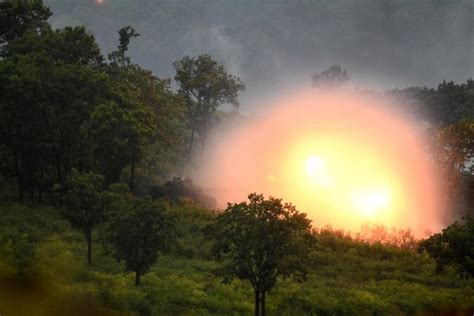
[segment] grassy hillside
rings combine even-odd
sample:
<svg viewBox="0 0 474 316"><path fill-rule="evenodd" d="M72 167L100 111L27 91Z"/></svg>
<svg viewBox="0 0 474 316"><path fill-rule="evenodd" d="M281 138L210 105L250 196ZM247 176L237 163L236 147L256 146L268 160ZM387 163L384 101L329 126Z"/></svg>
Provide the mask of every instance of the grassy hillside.
<svg viewBox="0 0 474 316"><path fill-rule="evenodd" d="M194 207L184 202L171 207L179 216L179 243L170 255L160 257L149 273L144 276L142 286L134 287L133 274L124 272L124 265L116 262L105 253L99 243L100 233L96 235L93 248L94 262L91 268L86 267L86 244L81 234L71 229L66 221L62 220L58 208L35 205L28 206L14 202L11 194L4 188L1 195L0 214L0 313L7 315L102 314L202 315L206 314L225 315L251 314L253 310L253 292L247 282L235 281L231 284L224 284L213 274L219 264L209 254L210 244L203 238L202 229L215 216L211 211ZM282 279L268 298L268 315L331 315L414 314L465 313L474 306L474 280L462 280L452 271L439 275L434 274L434 261L424 254L381 245L370 245L339 237L333 233L318 234L318 245L311 252L311 271L307 282L301 284Z"/></svg>

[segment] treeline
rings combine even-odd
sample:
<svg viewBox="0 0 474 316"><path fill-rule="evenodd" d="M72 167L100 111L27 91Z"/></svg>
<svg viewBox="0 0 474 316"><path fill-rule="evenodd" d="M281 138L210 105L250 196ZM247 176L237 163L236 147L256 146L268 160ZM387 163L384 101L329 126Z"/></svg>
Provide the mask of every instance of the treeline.
<svg viewBox="0 0 474 316"><path fill-rule="evenodd" d="M163 183L170 175L177 174L184 163L193 155L196 139L200 140L201 147L217 118L216 111L224 102L238 107L237 93L245 88L238 78L227 73L223 67L206 54L196 58L186 57L176 62L176 82L180 88L177 93L170 90L170 79L159 79L149 71L132 62L127 52L130 41L139 35L130 25L119 30L119 46L106 57L102 55L93 35L82 27L68 27L54 31L47 21L52 12L39 1L8 1L1 4L0 15L2 25L0 37L1 48L0 73L0 136L1 171L3 175L17 182L20 201L27 193L31 201L42 201L44 192L49 192L54 183L64 183L74 168L82 172L92 171L104 177L103 188L115 182L126 182L132 192L138 193L137 181L143 184Z"/></svg>
<svg viewBox="0 0 474 316"><path fill-rule="evenodd" d="M409 102L409 106L419 115L425 119L435 124L442 126L450 125L468 119L474 118L474 79L468 79L465 83L457 84L452 81L444 81L435 88L417 87L410 87L402 89L394 89L388 93L397 97L401 97L404 102Z"/></svg>
<svg viewBox="0 0 474 316"><path fill-rule="evenodd" d="M426 121L432 124L436 127L444 127L464 121L471 121L474 117L474 79L468 79L463 83L457 84L452 81L444 81L435 88L417 87L409 87L401 89L394 89L386 91L384 95L397 99L401 105L405 106L407 110L416 115L419 120ZM311 80L313 88L337 88L343 86L351 79L346 70L339 65L333 65L327 69L315 74L311 76ZM367 93L372 93L377 94L377 91L367 91Z"/></svg>
<svg viewBox="0 0 474 316"><path fill-rule="evenodd" d="M20 201L27 195L31 201L41 201L55 183L64 183L73 169L83 172L92 172L104 176L103 189L116 182L127 183L131 192L144 194L165 192L167 188L156 188L174 176L182 176L183 167L193 155L200 154L212 130L219 123L218 109L225 104L238 107L238 93L244 89L244 84L208 55L182 58L174 63L177 92L170 90L171 80L158 78L132 61L127 54L130 42L139 35L131 26L120 29L117 50L103 56L92 34L82 27L68 27L54 31L47 22L52 13L41 1L8 1L1 4L0 59L0 170L3 176L16 182ZM434 159L442 166L449 183L449 195L463 195L464 213L468 212L471 199L464 196L471 194L474 182L466 173L471 165L464 164L474 156L473 135L474 84L472 79L463 84L444 82L436 89L414 87L388 92L393 96L410 100L410 107L434 125L433 134L441 153L434 153ZM338 65L313 76L313 84L342 84L349 79L347 72Z"/></svg>

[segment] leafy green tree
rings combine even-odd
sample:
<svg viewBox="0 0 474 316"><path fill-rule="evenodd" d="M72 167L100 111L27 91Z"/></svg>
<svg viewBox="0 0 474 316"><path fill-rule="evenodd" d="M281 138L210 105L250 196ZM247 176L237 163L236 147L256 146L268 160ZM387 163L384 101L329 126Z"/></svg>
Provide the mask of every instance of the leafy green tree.
<svg viewBox="0 0 474 316"><path fill-rule="evenodd" d="M144 140L151 133L150 126L144 123L147 119L147 113L141 112L140 109L132 109L121 106L112 101L110 101L96 107L92 115L88 130L92 155L94 160L93 164L105 177L105 184L110 184L119 181L121 170L130 163L133 165L139 160Z"/></svg>
<svg viewBox="0 0 474 316"><path fill-rule="evenodd" d="M135 82L136 86L140 87L139 102L144 105L148 114L147 118L151 128L144 144L141 148L139 160L136 166L136 174L137 178L154 183L161 183L171 175L180 170L185 161L183 154L184 150L184 142L186 130L184 104L182 98L170 90L170 80L162 80L153 76L151 72L144 70L134 72L135 75L130 74L129 78L130 82ZM135 184L133 168L130 168L130 180L129 182L132 192L135 192L139 183Z"/></svg>
<svg viewBox="0 0 474 316"><path fill-rule="evenodd" d="M105 220L104 211L107 199L102 191L103 182L104 180L103 176L92 173L83 173L73 170L72 174L67 180L65 184L66 189L66 193L63 198L63 215L70 223L72 227L80 231L84 234L87 244L87 264L90 266L92 262L92 233L95 228Z"/></svg>
<svg viewBox="0 0 474 316"><path fill-rule="evenodd" d="M109 54L109 63L106 68L108 73L115 83L117 93L121 96L120 106L122 110L127 112L136 119L136 127L140 127L140 133L135 133L135 140L127 143L130 145L128 158L129 172L129 187L132 192L136 191L135 179L137 171L144 173L163 173L166 166L179 164L180 158L177 152L182 153L182 141L184 129L182 125L184 109L182 99L170 90L170 80L162 80L153 75L151 71L142 68L131 61L130 57L126 55L131 40L139 35L130 25L119 30L119 44L117 50Z"/></svg>
<svg viewBox="0 0 474 316"><path fill-rule="evenodd" d="M27 31L38 32L45 29L49 29L48 19L52 14L51 10L43 4L43 0L8 0L0 3L0 55L3 55L2 46L21 36Z"/></svg>
<svg viewBox="0 0 474 316"><path fill-rule="evenodd" d="M84 169L88 167L85 129L95 106L102 103L113 95L108 76L100 70L101 58L100 51L93 37L82 26L55 31L49 30L39 34L30 32L8 44L9 55L0 62L0 117L1 127L0 131L2 146L7 153L4 169L18 181L18 192L21 200L25 190L29 190L32 200L36 189L41 197L41 192L56 182L63 182L73 167Z"/></svg>
<svg viewBox="0 0 474 316"><path fill-rule="evenodd" d="M454 265L458 270L461 276L470 277L474 277L474 220L467 216L462 223L455 222L455 223L447 227L440 233L435 234L420 243L420 250L425 249L431 257L436 260L436 273L442 273L447 265Z"/></svg>
<svg viewBox="0 0 474 316"><path fill-rule="evenodd" d="M192 153L196 132L199 136L201 141L201 145L203 145L215 121L217 109L226 103L238 108L238 92L242 91L246 88L239 78L227 72L224 67L214 60L210 56L205 54L195 58L187 56L173 63L176 73L175 80L179 87L179 92L185 100L187 115L188 125L190 132L188 144L188 157L190 158Z"/></svg>
<svg viewBox="0 0 474 316"><path fill-rule="evenodd" d="M104 231L104 245L117 261L124 261L126 265L126 270L131 271L135 273L135 285L138 286L142 277L157 260L159 253L165 253L169 251L176 238L176 225L175 218L167 212L162 204L146 199L141 199L121 198L111 205L111 209L110 218Z"/></svg>
<svg viewBox="0 0 474 316"><path fill-rule="evenodd" d="M283 204L281 200L273 198L266 199L261 195L253 193L248 196L249 202L230 204L224 212L218 215L214 223L207 227L207 234L214 242L212 249L213 254L224 259L224 264L219 273L223 278L225 282L231 282L234 277L249 281L254 289L255 297L255 315L265 315L265 303L266 295L275 285L279 276L292 277L299 282L305 280L307 272L305 263L312 240L310 220L306 218L306 214L300 213L290 204Z"/></svg>
<svg viewBox="0 0 474 316"><path fill-rule="evenodd" d="M99 48L93 36L82 27L67 27L61 30L44 29L40 31L29 31L9 41L6 47L8 53L0 62L0 153L2 157L0 167L4 175L17 181L19 197L23 202L24 193L28 192L32 201L36 198L41 201L43 192L49 191L53 184L64 182L74 167L80 170L92 170L104 174L106 185L120 180L125 168L129 166L129 187L133 193L135 186L135 176L138 163L146 157L148 166L143 166L142 170L156 171L149 165L156 161L155 165L166 159L172 166L180 160L176 152L182 152L181 143L183 128L183 105L181 99L170 90L169 81L156 78L151 73L132 63L126 53L130 40L138 35L130 26L120 31L120 44L117 51L111 54L111 64L105 64Z"/></svg>
<svg viewBox="0 0 474 316"><path fill-rule="evenodd" d="M338 87L344 85L351 78L347 74L346 70L339 65L333 65L325 70L321 72L311 76L312 78L312 87Z"/></svg>

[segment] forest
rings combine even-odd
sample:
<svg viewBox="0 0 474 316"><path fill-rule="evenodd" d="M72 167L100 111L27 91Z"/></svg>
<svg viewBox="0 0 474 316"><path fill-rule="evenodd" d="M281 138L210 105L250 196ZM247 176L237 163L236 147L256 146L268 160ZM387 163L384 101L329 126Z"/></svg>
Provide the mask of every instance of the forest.
<svg viewBox="0 0 474 316"><path fill-rule="evenodd" d="M82 26L53 27L48 21L54 12L40 0L29 1L0 2L0 315L368 315L472 315L474 307L474 80L466 78L463 82L442 81L434 88L416 86L369 92L404 101L409 110L428 126L438 149L431 160L439 166L446 183L443 189L452 206L443 230L420 240L408 229L398 229L372 224L353 232L312 220L289 201L248 191L248 200L229 204L224 210L216 209L214 197L185 175L194 158L200 157L220 124L233 119L251 120L239 111L239 97L249 85L210 54L180 56L171 64L172 78L161 78L134 60L129 53L140 34L133 26L124 25L117 29L114 50L104 53L90 30ZM343 85L350 78L341 66L335 65L308 78L308 87Z"/></svg>

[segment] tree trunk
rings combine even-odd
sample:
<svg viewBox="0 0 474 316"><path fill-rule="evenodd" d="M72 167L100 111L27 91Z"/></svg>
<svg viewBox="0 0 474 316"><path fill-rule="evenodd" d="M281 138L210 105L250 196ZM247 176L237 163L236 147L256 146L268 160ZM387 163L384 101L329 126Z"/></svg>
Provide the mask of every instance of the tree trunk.
<svg viewBox="0 0 474 316"><path fill-rule="evenodd" d="M137 270L135 273L135 286L139 286L140 284L140 278L141 276L139 272Z"/></svg>
<svg viewBox="0 0 474 316"><path fill-rule="evenodd" d="M90 266L91 266L92 262L92 233L90 232L86 232L87 248L87 265Z"/></svg>
<svg viewBox="0 0 474 316"><path fill-rule="evenodd" d="M21 175L18 175L18 185L19 201L22 202L23 202L24 198L23 197L23 183Z"/></svg>
<svg viewBox="0 0 474 316"><path fill-rule="evenodd" d="M34 180L33 182L32 177L30 177L30 186L29 190L30 200L33 204L34 201Z"/></svg>
<svg viewBox="0 0 474 316"><path fill-rule="evenodd" d="M43 163L41 163L40 176L39 182L37 187L38 191L38 200L39 204L42 204L42 192L44 180L44 168Z"/></svg>
<svg viewBox="0 0 474 316"><path fill-rule="evenodd" d="M266 313L265 308L265 297L266 295L265 291L262 291L261 296L261 316L265 316Z"/></svg>
<svg viewBox="0 0 474 316"><path fill-rule="evenodd" d="M64 182L63 181L62 166L61 158L57 150L55 150L55 162L57 181L60 183Z"/></svg>
<svg viewBox="0 0 474 316"><path fill-rule="evenodd" d="M191 161L192 155L192 151L194 143L194 141L195 129L193 128L191 132L189 144L188 153L188 160Z"/></svg>
<svg viewBox="0 0 474 316"><path fill-rule="evenodd" d="M260 291L257 287L255 290L255 316L260 316Z"/></svg>
<svg viewBox="0 0 474 316"><path fill-rule="evenodd" d="M130 172L129 185L129 189L131 193L135 193L135 184L134 186L135 178L135 162L133 158L130 163Z"/></svg>
<svg viewBox="0 0 474 316"><path fill-rule="evenodd" d="M18 190L19 198L20 202L23 202L23 182L20 165L19 158L15 149L13 149L14 156L15 162L15 167L18 180Z"/></svg>
<svg viewBox="0 0 474 316"><path fill-rule="evenodd" d="M200 157L201 161L202 160L204 156L205 150L206 147L205 147L207 140L207 134L202 133L204 134L203 135L201 140Z"/></svg>

